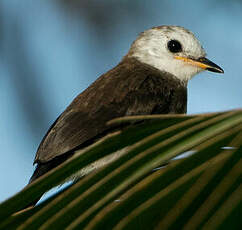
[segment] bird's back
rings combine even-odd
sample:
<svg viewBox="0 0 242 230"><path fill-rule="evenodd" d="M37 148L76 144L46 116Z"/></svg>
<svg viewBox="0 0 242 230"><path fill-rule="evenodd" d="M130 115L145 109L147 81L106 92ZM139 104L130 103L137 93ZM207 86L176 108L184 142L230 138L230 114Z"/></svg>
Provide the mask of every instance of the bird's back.
<svg viewBox="0 0 242 230"><path fill-rule="evenodd" d="M187 92L186 85L172 75L140 62L134 58L125 57L119 65L100 77L84 91L77 96L51 127L43 139L36 154L35 163L38 164L34 174L31 179L31 182L60 163L64 161L73 154L73 149L82 148L96 140L96 138L108 132L109 127L105 124L113 118L131 115L161 114L174 113L186 113L187 99Z"/></svg>

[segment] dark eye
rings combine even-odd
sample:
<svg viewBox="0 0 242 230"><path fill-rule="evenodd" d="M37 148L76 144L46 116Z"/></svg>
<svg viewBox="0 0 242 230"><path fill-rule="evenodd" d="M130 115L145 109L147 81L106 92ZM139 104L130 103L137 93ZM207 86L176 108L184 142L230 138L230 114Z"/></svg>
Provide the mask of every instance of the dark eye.
<svg viewBox="0 0 242 230"><path fill-rule="evenodd" d="M176 40L170 40L167 44L167 46L170 52L174 53L181 52L182 50L182 46L180 42Z"/></svg>

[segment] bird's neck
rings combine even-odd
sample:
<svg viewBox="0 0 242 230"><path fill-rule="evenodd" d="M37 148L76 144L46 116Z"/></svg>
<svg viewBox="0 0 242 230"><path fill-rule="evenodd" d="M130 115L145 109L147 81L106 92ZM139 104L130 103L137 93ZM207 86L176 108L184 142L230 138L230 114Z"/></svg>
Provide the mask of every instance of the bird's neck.
<svg viewBox="0 0 242 230"><path fill-rule="evenodd" d="M129 55L125 55L119 65L123 65L128 67L127 68L132 69L135 71L140 72L140 71L148 73L146 74L155 73L156 77L166 78L166 80L169 80L173 81L178 85L180 85L184 87L187 87L188 79L182 79L182 80L178 78L172 74L163 70L161 70L158 68L150 64L142 62L137 58Z"/></svg>

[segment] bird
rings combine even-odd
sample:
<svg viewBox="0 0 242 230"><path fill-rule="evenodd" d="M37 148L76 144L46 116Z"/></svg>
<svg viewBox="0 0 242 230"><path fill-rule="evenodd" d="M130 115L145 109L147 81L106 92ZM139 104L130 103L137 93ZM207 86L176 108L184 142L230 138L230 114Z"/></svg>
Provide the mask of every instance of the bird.
<svg viewBox="0 0 242 230"><path fill-rule="evenodd" d="M218 73L224 73L223 69L208 59L206 57L206 52L198 40L192 32L180 26L167 26L163 25L154 27L146 30L138 35L137 39L132 43L128 52L115 67L102 75L85 90L78 95L56 120L46 133L39 146L34 161L36 167L29 183L32 183L41 176L65 161L72 156L76 150L81 149L93 143L101 137L105 135L110 131L107 122L118 117L137 115L166 114L185 114L187 111L187 85L189 80L195 75L205 70Z"/></svg>

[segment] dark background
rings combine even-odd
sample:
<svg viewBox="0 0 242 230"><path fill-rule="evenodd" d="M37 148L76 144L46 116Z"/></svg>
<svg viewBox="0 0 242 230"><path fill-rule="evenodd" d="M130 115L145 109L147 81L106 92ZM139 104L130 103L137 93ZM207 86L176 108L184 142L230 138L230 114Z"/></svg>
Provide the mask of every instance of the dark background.
<svg viewBox="0 0 242 230"><path fill-rule="evenodd" d="M0 146L1 150L0 169L0 201L14 194L26 185L34 169L32 165L37 147L48 128L75 96L83 90L100 75L116 65L127 52L131 43L136 37L138 33L153 26L164 25L179 25L187 28L194 32L203 45L210 59L222 67L225 71L224 75L205 72L191 80L189 84L188 113L197 113L227 110L242 107L242 93L241 89L242 81L241 71L242 63L242 1L208 0L199 1L189 0L118 0L62 0L55 1L31 0L1 0L0 5L0 96L1 100L0 125Z"/></svg>

